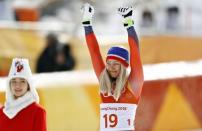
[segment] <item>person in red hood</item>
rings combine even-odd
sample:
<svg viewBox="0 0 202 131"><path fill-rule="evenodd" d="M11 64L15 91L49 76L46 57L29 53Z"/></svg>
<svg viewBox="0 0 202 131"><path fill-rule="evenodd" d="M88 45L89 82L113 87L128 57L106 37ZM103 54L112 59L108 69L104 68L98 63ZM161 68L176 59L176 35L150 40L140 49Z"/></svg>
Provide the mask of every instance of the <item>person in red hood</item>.
<svg viewBox="0 0 202 131"><path fill-rule="evenodd" d="M94 7L87 3L82 6L83 15L83 19L82 23L84 27L86 40L95 73L99 81L100 88L99 89L102 102L100 105L100 130L135 130L135 118L136 110L140 97L142 89L143 83L143 70L140 58L139 48L139 44L138 40L133 24L134 23L132 17L133 11L132 7L126 7L118 9L118 13L123 17L124 23L124 27L126 27L128 34L128 39L130 51L130 59L129 56L128 50L123 47L118 46L114 46L109 49L107 54L106 61L106 65L104 62L101 55L98 43L92 28L92 19L94 12ZM130 73L127 73L127 69L130 65L131 70Z"/></svg>
<svg viewBox="0 0 202 131"><path fill-rule="evenodd" d="M47 130L46 125L46 111L38 104L39 102L39 97L36 90L33 86L32 74L30 69L29 64L27 59L15 58L14 58L11 66L8 78L8 86L6 89L6 100L4 106L0 108L0 131L45 131Z"/></svg>

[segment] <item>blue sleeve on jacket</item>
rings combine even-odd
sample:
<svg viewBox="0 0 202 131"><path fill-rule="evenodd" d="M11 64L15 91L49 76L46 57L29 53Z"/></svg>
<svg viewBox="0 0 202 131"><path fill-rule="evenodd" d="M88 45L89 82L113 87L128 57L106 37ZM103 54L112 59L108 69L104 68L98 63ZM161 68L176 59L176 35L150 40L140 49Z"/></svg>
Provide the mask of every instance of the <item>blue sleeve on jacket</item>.
<svg viewBox="0 0 202 131"><path fill-rule="evenodd" d="M139 47L139 41L135 30L133 26L132 26L127 29L128 35L128 36L133 38L137 44L138 49Z"/></svg>
<svg viewBox="0 0 202 131"><path fill-rule="evenodd" d="M93 33L93 31L92 26L86 26L84 27L85 31L85 35L87 35L91 33Z"/></svg>

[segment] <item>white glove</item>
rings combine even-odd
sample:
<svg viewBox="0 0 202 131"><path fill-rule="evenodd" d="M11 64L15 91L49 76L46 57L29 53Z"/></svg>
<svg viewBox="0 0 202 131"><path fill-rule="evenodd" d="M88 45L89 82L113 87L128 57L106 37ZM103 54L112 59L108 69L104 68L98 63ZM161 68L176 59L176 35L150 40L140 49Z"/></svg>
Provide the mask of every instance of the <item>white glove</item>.
<svg viewBox="0 0 202 131"><path fill-rule="evenodd" d="M118 8L118 14L120 14L123 18L124 27L128 28L132 26L133 26L134 22L132 18L133 14L133 8L131 7L122 7Z"/></svg>
<svg viewBox="0 0 202 131"><path fill-rule="evenodd" d="M92 18L94 14L94 10L93 5L92 7L89 3L85 3L82 7L81 9L83 13L83 16L82 23L84 26L88 26L91 25L92 21Z"/></svg>

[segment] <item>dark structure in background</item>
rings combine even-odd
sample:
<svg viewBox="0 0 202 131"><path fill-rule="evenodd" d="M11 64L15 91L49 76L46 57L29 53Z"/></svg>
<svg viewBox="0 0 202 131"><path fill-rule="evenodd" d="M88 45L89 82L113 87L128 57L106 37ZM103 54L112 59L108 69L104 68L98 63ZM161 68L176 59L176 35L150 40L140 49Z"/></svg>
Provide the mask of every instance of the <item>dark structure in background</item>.
<svg viewBox="0 0 202 131"><path fill-rule="evenodd" d="M178 7L176 6L171 6L167 8L166 11L167 18L166 23L166 28L168 29L175 30L179 28L179 18L180 12Z"/></svg>
<svg viewBox="0 0 202 131"><path fill-rule="evenodd" d="M57 48L57 50L55 60L56 63L54 68L56 72L57 71L61 71L72 70L75 66L75 61L71 53L71 47L68 43L66 44L60 44Z"/></svg>
<svg viewBox="0 0 202 131"><path fill-rule="evenodd" d="M42 52L38 59L37 64L36 72L39 73L46 72L63 71L72 70L75 66L75 60L72 55L71 53L71 49L69 44L60 44L58 40L56 35L51 33L47 37L47 44L45 48Z"/></svg>
<svg viewBox="0 0 202 131"><path fill-rule="evenodd" d="M153 12L147 9L146 9L144 10L143 10L142 14L141 27L152 27L154 24L154 19Z"/></svg>

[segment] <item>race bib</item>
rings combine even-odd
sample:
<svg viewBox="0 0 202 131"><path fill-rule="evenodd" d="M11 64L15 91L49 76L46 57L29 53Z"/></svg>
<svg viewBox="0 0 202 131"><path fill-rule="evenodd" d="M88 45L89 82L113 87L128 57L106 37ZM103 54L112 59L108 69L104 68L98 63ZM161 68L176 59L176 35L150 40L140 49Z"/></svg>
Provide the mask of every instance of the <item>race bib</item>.
<svg viewBox="0 0 202 131"><path fill-rule="evenodd" d="M101 131L108 130L134 130L134 123L136 110L137 106L136 104L132 104L116 103L104 103L100 104L100 129Z"/></svg>

